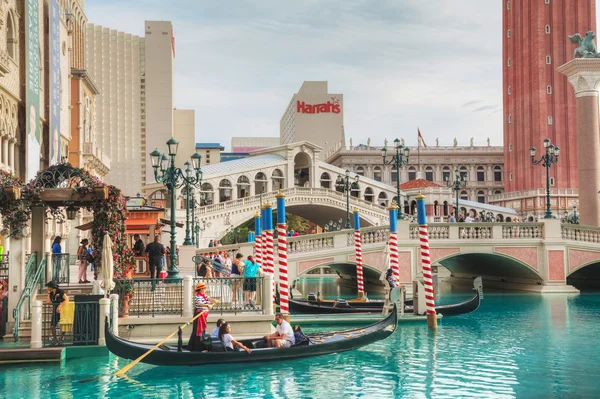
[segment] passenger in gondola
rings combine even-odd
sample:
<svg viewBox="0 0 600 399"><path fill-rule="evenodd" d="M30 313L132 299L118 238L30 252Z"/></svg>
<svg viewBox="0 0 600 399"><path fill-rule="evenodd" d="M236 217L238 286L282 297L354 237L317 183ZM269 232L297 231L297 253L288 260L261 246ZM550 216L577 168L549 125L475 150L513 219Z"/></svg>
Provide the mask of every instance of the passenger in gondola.
<svg viewBox="0 0 600 399"><path fill-rule="evenodd" d="M207 326L208 311L213 307L217 300L211 298L205 293L206 289L206 285L204 282L200 282L195 288L196 295L195 296L195 315L201 312L207 311L199 317L197 319L193 324L192 333L188 345L188 350L193 351L201 351L205 349L203 342Z"/></svg>
<svg viewBox="0 0 600 399"><path fill-rule="evenodd" d="M390 268L388 268L386 272L386 279L391 289L392 288L397 287L398 285L394 279L393 272L394 271Z"/></svg>
<svg viewBox="0 0 600 399"><path fill-rule="evenodd" d="M240 342L235 340L231 334L232 330L231 326L226 322L221 325L219 332L219 338L223 344L225 351L239 351L243 350L250 354L251 350Z"/></svg>
<svg viewBox="0 0 600 399"><path fill-rule="evenodd" d="M275 317L276 324L277 322L276 332L272 334L264 337L266 340L269 347L284 348L288 348L295 344L295 339L294 332L292 328L288 322L284 320L281 313L277 313Z"/></svg>
<svg viewBox="0 0 600 399"><path fill-rule="evenodd" d="M217 320L216 327L212 330L211 335L212 338L218 338L219 334L219 330L221 326L225 323L225 320L220 318L220 319Z"/></svg>

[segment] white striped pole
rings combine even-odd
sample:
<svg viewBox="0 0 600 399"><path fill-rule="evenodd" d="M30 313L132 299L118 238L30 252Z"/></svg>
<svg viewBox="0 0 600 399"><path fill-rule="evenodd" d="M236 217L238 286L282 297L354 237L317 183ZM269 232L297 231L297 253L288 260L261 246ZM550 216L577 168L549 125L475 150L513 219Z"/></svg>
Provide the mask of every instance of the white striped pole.
<svg viewBox="0 0 600 399"><path fill-rule="evenodd" d="M390 268L391 266L393 278L397 286L400 284L400 274L399 263L398 244L397 231L398 207L396 203L392 201L392 204L387 208L389 212L390 223L389 244Z"/></svg>
<svg viewBox="0 0 600 399"><path fill-rule="evenodd" d="M356 268L357 280L358 298L364 298L364 283L363 270L362 249L361 242L360 219L359 212L358 208L353 210L354 222L354 236L355 248Z"/></svg>
<svg viewBox="0 0 600 399"><path fill-rule="evenodd" d="M289 287L288 278L287 255L287 238L286 229L285 200L285 196L281 191L276 195L277 201L277 221L278 243L279 284L280 302L280 309L283 314L289 314Z"/></svg>
<svg viewBox="0 0 600 399"><path fill-rule="evenodd" d="M254 247L255 251L255 262L262 266L262 244L261 219L260 215L257 211L254 216L255 228L255 243Z"/></svg>
<svg viewBox="0 0 600 399"><path fill-rule="evenodd" d="M426 217L425 201L425 197L420 193L416 198L417 202L417 218L419 226L419 234L421 254L421 260L424 284L428 328L437 329L437 317L435 309L435 305L432 273L429 247L428 232Z"/></svg>

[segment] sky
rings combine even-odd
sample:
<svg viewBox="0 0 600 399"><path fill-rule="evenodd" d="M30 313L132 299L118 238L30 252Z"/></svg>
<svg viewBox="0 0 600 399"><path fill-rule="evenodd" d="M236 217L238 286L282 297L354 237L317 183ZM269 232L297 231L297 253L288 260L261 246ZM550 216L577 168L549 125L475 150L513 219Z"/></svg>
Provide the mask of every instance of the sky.
<svg viewBox="0 0 600 399"><path fill-rule="evenodd" d="M486 145L488 136L493 145L502 145L502 118L501 1L481 0L401 0L327 0L282 1L278 0L222 0L215 2L192 0L86 0L85 5L88 22L143 36L144 20L169 20L173 22L176 42L175 75L175 104L177 108L196 110L196 142L219 142L229 150L232 136L279 136L279 121L291 98L305 80L328 80L329 92L344 94L344 124L347 140L353 138L353 144L364 143L370 138L372 145L383 145L384 139L405 138L407 145L417 145L417 127L421 132L427 145L452 145L455 136L459 145L467 145L472 136L476 145Z"/></svg>

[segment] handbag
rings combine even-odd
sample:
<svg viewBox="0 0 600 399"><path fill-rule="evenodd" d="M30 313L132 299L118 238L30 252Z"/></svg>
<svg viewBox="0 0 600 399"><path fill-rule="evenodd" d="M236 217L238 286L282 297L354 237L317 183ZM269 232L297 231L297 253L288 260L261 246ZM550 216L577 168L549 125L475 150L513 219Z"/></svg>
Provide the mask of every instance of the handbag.
<svg viewBox="0 0 600 399"><path fill-rule="evenodd" d="M167 277L167 273L166 270L161 270L159 274L159 279L163 280Z"/></svg>

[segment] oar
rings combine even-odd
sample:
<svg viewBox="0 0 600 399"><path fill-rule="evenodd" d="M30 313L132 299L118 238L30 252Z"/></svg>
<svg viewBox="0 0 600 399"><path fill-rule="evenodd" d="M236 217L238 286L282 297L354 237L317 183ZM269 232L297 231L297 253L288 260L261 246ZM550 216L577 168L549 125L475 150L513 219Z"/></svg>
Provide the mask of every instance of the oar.
<svg viewBox="0 0 600 399"><path fill-rule="evenodd" d="M198 318L202 315L208 311L206 310L198 314L194 318L182 325L176 330L160 342L158 343L152 348L136 359L114 374L116 376L124 376L126 372L127 372L143 359L173 336L179 332L179 328L184 328L188 326Z"/></svg>

